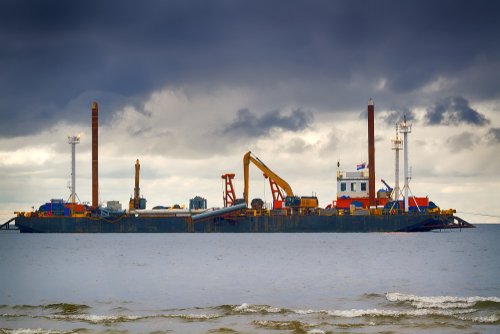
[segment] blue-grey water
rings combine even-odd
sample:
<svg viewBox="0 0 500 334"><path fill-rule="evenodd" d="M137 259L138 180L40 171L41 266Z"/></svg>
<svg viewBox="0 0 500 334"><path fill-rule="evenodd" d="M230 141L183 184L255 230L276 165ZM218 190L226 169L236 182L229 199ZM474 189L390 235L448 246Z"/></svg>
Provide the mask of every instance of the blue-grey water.
<svg viewBox="0 0 500 334"><path fill-rule="evenodd" d="M0 333L337 333L500 333L500 225L478 225L477 229L425 233L313 234L20 234L14 231L0 231Z"/></svg>

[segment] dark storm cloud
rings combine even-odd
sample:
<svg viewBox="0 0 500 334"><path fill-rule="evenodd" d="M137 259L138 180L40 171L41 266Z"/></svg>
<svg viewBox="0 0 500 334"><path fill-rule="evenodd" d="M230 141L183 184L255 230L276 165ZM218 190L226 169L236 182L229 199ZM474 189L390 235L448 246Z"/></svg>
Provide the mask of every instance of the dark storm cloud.
<svg viewBox="0 0 500 334"><path fill-rule="evenodd" d="M500 4L494 1L328 1L56 1L13 1L0 1L0 136L15 136L39 131L62 119L71 122L88 122L87 114L76 113L75 107L87 109L92 100L109 97L109 101L100 105L111 113L125 104L141 105L151 92L160 88L196 84L210 86L239 84L266 89L284 83L302 83L289 94L298 100L295 104L309 106L322 104L332 110L359 106L359 100L373 94L372 83L381 78L387 79L383 100L392 100L413 92L441 77L456 79L461 94L477 98L498 96L499 77L493 69L500 68L498 36L500 32L497 17ZM469 84L468 76L472 76L477 84ZM351 84L358 79L363 84Z"/></svg>
<svg viewBox="0 0 500 334"><path fill-rule="evenodd" d="M225 134L229 134L248 137L258 137L268 135L272 129L279 129L291 131L298 131L306 129L313 122L313 114L307 111L303 111L299 109L293 111L288 115L284 115L278 110L272 111L259 115L253 113L247 109L240 109L237 113L236 118L233 122L225 127L222 132Z"/></svg>
<svg viewBox="0 0 500 334"><path fill-rule="evenodd" d="M435 125L443 124L446 125L458 125L464 123L479 126L483 126L489 124L490 122L486 117L470 107L468 100L462 97L448 97L438 102L432 107L428 109L425 115L425 119L428 124Z"/></svg>
<svg viewBox="0 0 500 334"><path fill-rule="evenodd" d="M415 119L415 115L413 111L408 109L409 108L402 108L398 110L391 110L384 113L381 116L384 122L388 125L395 126L395 125L400 123L406 118L407 121L412 121Z"/></svg>
<svg viewBox="0 0 500 334"><path fill-rule="evenodd" d="M402 122L406 116L407 121L415 121L415 113L407 107L393 107L390 109L385 111L383 110L381 111L375 110L375 114L388 126L394 126L398 123ZM362 111L359 116L362 119L367 119L367 111Z"/></svg>

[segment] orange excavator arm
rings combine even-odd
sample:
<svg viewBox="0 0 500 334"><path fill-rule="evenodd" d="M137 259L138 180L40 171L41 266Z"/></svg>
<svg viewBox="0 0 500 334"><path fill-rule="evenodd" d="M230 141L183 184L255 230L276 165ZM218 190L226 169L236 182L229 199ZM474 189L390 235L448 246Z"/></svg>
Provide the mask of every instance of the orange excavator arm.
<svg viewBox="0 0 500 334"><path fill-rule="evenodd" d="M261 170L265 174L271 179L280 187L284 190L287 196L293 196L293 192L289 184L284 180L267 167L259 158L255 156L249 151L245 154L243 158L244 176L244 198L248 207L249 175L249 166L251 162Z"/></svg>

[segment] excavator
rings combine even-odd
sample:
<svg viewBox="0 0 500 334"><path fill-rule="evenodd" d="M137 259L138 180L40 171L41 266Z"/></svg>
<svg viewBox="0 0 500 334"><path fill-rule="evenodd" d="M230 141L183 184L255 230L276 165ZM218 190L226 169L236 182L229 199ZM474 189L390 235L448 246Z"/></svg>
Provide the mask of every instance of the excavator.
<svg viewBox="0 0 500 334"><path fill-rule="evenodd" d="M273 192L273 198L275 202L284 200L283 195L281 188L285 192L287 197L293 197L294 195L290 185L284 180L266 166L259 158L254 155L250 151L245 154L243 158L244 174L244 198L248 207L249 177L249 166L251 162L261 170L266 178L269 178L272 192Z"/></svg>

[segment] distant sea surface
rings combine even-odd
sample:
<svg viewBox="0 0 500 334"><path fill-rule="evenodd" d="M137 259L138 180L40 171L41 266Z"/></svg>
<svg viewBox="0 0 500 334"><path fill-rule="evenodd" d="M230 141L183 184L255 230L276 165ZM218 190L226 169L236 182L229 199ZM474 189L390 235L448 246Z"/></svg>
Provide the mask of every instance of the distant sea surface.
<svg viewBox="0 0 500 334"><path fill-rule="evenodd" d="M304 234L21 234L15 231L0 231L0 333L317 333L500 333L500 225L479 225L476 229L424 233Z"/></svg>

